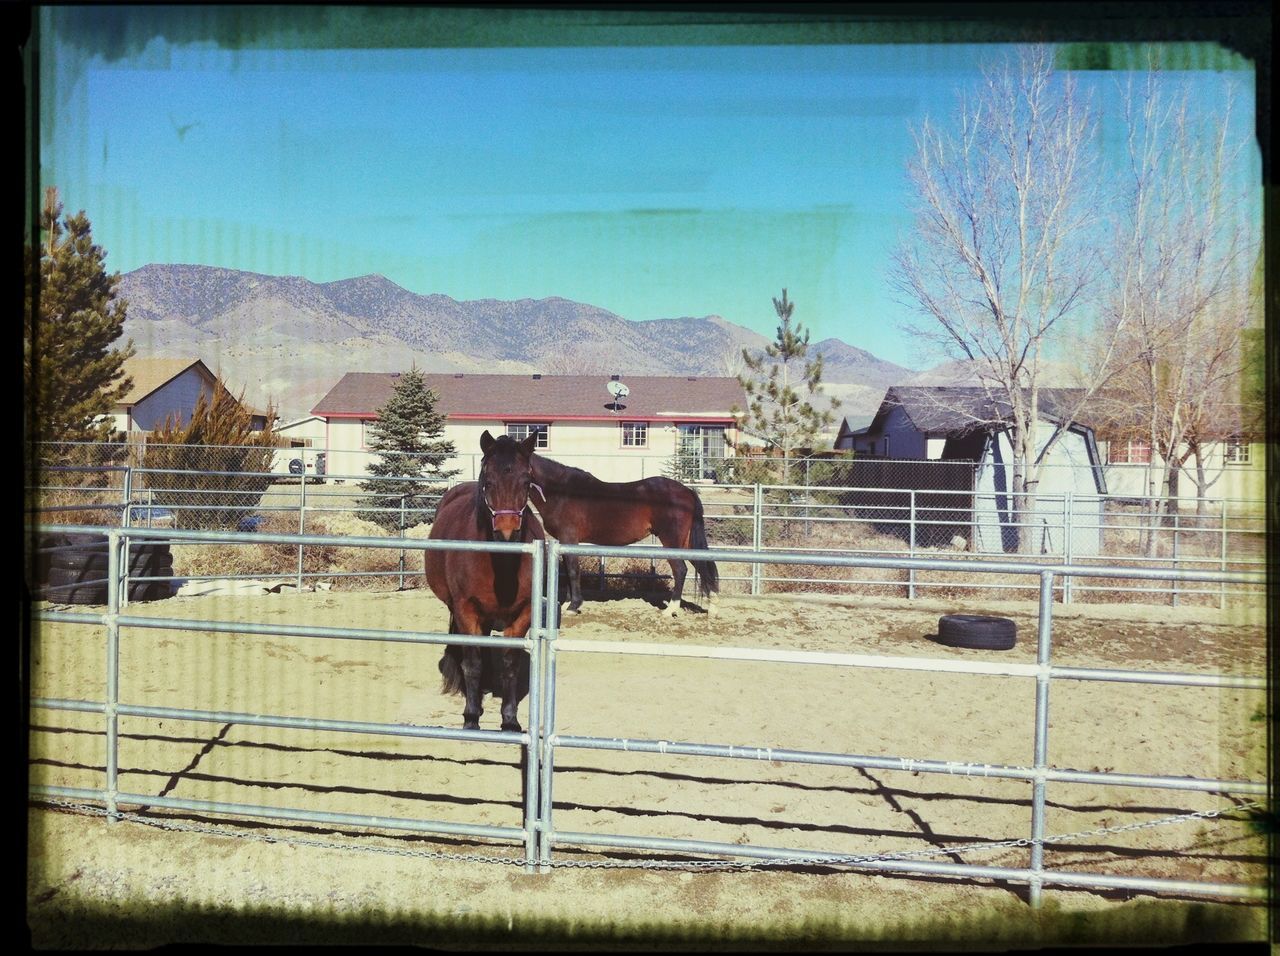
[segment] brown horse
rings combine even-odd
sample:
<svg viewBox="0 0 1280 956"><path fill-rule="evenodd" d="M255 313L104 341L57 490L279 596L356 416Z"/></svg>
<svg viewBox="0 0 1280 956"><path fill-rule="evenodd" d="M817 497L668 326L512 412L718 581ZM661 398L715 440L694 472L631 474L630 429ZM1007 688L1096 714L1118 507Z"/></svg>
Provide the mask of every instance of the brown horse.
<svg viewBox="0 0 1280 956"><path fill-rule="evenodd" d="M604 482L586 471L534 454L532 468L535 483L534 500L548 533L567 545L586 542L603 545L628 545L654 534L666 548L708 548L700 497L680 482L662 476L629 482ZM679 612L687 569L683 559L669 559L673 577L671 600L665 608L674 615ZM718 590L718 571L713 560L694 560L702 593L708 598L709 612L711 595ZM582 603L578 558L565 556L570 590L569 610L578 612Z"/></svg>
<svg viewBox="0 0 1280 956"><path fill-rule="evenodd" d="M521 443L505 435L496 439L486 430L480 440L483 457L478 480L456 485L441 498L429 538L462 541L540 541L545 537L538 519L527 506L533 480L530 464L536 435ZM425 552L425 575L428 585L450 610L450 634L485 635L498 628L508 637L524 637L531 625L531 555L452 550ZM443 692L465 694L464 729L479 729L482 696L489 692L501 698L502 731L521 731L516 712L529 687L529 654L522 649L447 645L439 663Z"/></svg>

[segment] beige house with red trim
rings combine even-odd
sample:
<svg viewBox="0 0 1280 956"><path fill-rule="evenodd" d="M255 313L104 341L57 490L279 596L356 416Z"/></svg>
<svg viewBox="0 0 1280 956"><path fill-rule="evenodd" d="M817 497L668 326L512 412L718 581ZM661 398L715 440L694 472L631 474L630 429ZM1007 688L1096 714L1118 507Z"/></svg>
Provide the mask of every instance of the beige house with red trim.
<svg viewBox="0 0 1280 956"><path fill-rule="evenodd" d="M745 391L733 377L566 375L508 375L447 373L423 375L438 397L436 408L447 416L445 434L458 451L446 467L459 469L458 480L472 480L479 466L481 433L506 434L522 439L537 432L539 452L564 463L586 469L603 480L623 481L663 474L678 451L700 476L710 478L737 438L732 409L746 407ZM336 479L364 477L375 454L369 447L369 429L392 394L399 373L347 373L310 412L326 422L327 470ZM627 393L615 400L608 383L622 381Z"/></svg>

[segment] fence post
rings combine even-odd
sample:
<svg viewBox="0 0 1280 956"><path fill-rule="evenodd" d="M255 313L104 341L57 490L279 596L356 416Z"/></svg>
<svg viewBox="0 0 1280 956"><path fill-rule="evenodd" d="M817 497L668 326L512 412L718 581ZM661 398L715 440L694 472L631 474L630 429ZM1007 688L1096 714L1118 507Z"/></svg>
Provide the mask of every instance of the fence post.
<svg viewBox="0 0 1280 956"><path fill-rule="evenodd" d="M1224 575L1227 570L1227 501L1224 496L1221 507L1220 540L1220 556L1221 570ZM1219 610L1225 609L1226 582L1220 582Z"/></svg>
<svg viewBox="0 0 1280 956"><path fill-rule="evenodd" d="M122 487L123 501L122 526L127 527L131 526L132 503L132 469L126 464L123 476Z"/></svg>
<svg viewBox="0 0 1280 956"><path fill-rule="evenodd" d="M811 499L810 484L811 480L810 467L810 459L806 457L804 461L805 508L805 533L806 537L810 536L812 532L811 521Z"/></svg>
<svg viewBox="0 0 1280 956"><path fill-rule="evenodd" d="M1179 570L1179 510L1174 510L1174 516L1172 546L1172 565L1175 575ZM1176 608L1179 604L1179 588L1178 581L1175 577L1172 582L1172 588L1171 605Z"/></svg>
<svg viewBox="0 0 1280 956"><path fill-rule="evenodd" d="M306 473L304 465L300 478L299 532L299 536L305 533L306 485ZM297 572L297 590L301 593L303 585L303 577L304 545L300 543L298 547Z"/></svg>
<svg viewBox="0 0 1280 956"><path fill-rule="evenodd" d="M147 527L149 528L153 527L154 505L154 489L148 488L147 511Z"/></svg>
<svg viewBox="0 0 1280 956"><path fill-rule="evenodd" d="M1073 541L1075 524L1074 519L1074 497L1072 489L1065 492L1063 532L1064 542L1064 562L1067 566L1071 566L1073 561ZM1072 598L1072 589L1073 575L1064 575L1063 582L1063 605L1070 605Z"/></svg>
<svg viewBox="0 0 1280 956"><path fill-rule="evenodd" d="M545 588L547 582L544 562L547 544L544 540L537 543L531 557L531 625L527 634L531 640L529 651L529 675L527 741L524 746L524 788L525 872L531 873L537 870L538 815L539 811L538 786L540 775L540 753L543 743L541 731L542 681L542 657L546 645L548 617L559 612L558 601L554 604L547 599Z"/></svg>
<svg viewBox="0 0 1280 956"><path fill-rule="evenodd" d="M916 533L916 489L911 489L909 493L909 527L908 554L909 558L914 558L914 545ZM911 567L908 571L908 599L912 601L915 597L915 569Z"/></svg>
<svg viewBox="0 0 1280 956"><path fill-rule="evenodd" d="M404 591L404 580L406 552L402 546L399 555L399 566L398 589ZM399 530L399 536L403 540L405 536L405 496L403 493L400 497Z"/></svg>
<svg viewBox="0 0 1280 956"><path fill-rule="evenodd" d="M108 576L106 635L107 650L106 698L104 712L106 719L106 807L109 821L114 822L120 820L117 807L118 775L119 635L118 617L120 609L119 577L121 566L122 537L120 531L108 531Z"/></svg>
<svg viewBox="0 0 1280 956"><path fill-rule="evenodd" d="M538 828L538 870L546 873L550 868L552 820L552 786L553 782L556 672L556 644L559 628L559 606L558 599L560 544L554 539L547 539L545 543L546 602L547 606L540 674L531 673L531 684L534 679L541 679L541 699L538 716L530 712L531 741L536 738L540 749L539 769L541 776L539 789Z"/></svg>
<svg viewBox="0 0 1280 956"><path fill-rule="evenodd" d="M1047 743L1050 676L1049 669L1054 575L1052 571L1042 571L1040 575L1038 626L1034 753L1033 759L1036 776L1033 786L1031 853L1030 903L1035 908L1039 908L1042 901L1043 843L1045 819L1045 773L1047 769Z"/></svg>
<svg viewBox="0 0 1280 956"><path fill-rule="evenodd" d="M761 484L757 482L754 487L753 516L753 540L752 545L753 551L758 552L762 550L762 515L763 505ZM751 595L757 595L761 594L761 568L759 562L753 562L751 570Z"/></svg>

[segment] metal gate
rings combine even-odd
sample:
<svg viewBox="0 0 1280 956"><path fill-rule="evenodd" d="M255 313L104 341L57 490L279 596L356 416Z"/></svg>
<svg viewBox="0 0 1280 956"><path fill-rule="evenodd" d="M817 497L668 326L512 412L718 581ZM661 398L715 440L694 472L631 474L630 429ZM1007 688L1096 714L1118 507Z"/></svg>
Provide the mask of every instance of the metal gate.
<svg viewBox="0 0 1280 956"><path fill-rule="evenodd" d="M108 602L103 612L37 610L35 621L97 624L107 629L106 700L34 699L32 707L100 713L106 726L106 777L103 789L33 786L31 796L104 802L108 816L119 817L122 803L261 818L297 820L522 842L526 869L544 871L555 865L556 845L607 846L765 861L819 863L916 874L987 878L1029 884L1033 906L1046 885L1162 891L1231 898L1262 898L1265 887L1154 879L1044 869L1046 786L1067 783L1221 792L1262 797L1268 792L1265 782L1082 771L1051 766L1047 760L1049 695L1052 680L1103 681L1260 690L1267 686L1263 678L1059 666L1051 663L1054 581L1074 575L1255 584L1264 580L1260 574L1054 566L958 559L858 558L827 553L673 549L584 545L492 543L114 528L108 530ZM894 656L574 641L560 637L558 614L551 613L547 597L558 593L560 557L567 555L664 559L669 557L760 564L820 564L867 568L939 569L1036 576L1039 584L1037 655L1035 665ZM776 664L817 664L1022 677L1035 682L1034 761L1031 767L983 764L933 757L873 756L722 743L575 736L556 733L557 655L603 650L613 653L711 657ZM556 750L566 748L628 751L1021 779L1033 784L1031 833L1007 844L1031 847L1027 867L997 867L701 841L556 831L552 798ZM121 628L154 628L221 633L522 648L530 653L529 728L523 732L471 731L435 726L326 720L300 715L267 715L153 707L119 700L119 640ZM128 614L127 605L130 543L152 540L348 546L418 550L465 550L529 554L533 563L534 622L525 638L467 637L440 633L201 620ZM118 720L130 716L494 743L522 748L526 757L522 827L507 827L321 812L313 810L187 800L118 790ZM104 528L42 527L47 532L104 534Z"/></svg>

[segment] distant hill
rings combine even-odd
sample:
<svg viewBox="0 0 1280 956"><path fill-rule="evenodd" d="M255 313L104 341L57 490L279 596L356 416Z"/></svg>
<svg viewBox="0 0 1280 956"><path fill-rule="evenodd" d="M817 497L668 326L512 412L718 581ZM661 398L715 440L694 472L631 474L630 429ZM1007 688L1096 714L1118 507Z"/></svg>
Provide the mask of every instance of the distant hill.
<svg viewBox="0 0 1280 956"><path fill-rule="evenodd" d="M734 375L741 348L763 349L765 337L718 316L631 321L598 307L561 298L459 301L442 294L421 295L406 290L378 274L326 283L198 265L152 264L123 275L118 291L129 303L125 335L133 339L140 355L196 356L224 375L256 404L274 401L286 420L305 414L346 371L400 371L414 364L424 371L573 374ZM824 356L826 391L873 412L887 386L915 374L836 339L827 339L810 347Z"/></svg>

